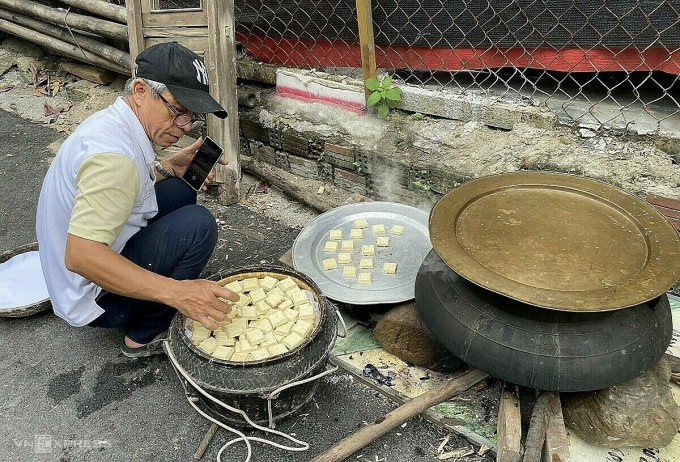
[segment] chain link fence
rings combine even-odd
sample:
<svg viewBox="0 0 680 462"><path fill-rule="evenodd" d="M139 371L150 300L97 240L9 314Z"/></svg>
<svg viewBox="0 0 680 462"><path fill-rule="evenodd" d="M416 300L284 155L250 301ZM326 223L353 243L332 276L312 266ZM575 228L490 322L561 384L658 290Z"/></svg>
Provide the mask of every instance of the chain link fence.
<svg viewBox="0 0 680 462"><path fill-rule="evenodd" d="M680 2L676 0L628 0L579 2L559 0L461 0L455 1L373 0L371 10L378 75L394 75L397 85L409 85L550 108L564 123L596 128L605 127L641 133L663 134L675 131L680 125ZM236 36L251 57L264 62L361 77L361 50L356 0L282 0L277 2L246 0L235 0ZM159 0L159 7L168 9L200 6L200 0Z"/></svg>

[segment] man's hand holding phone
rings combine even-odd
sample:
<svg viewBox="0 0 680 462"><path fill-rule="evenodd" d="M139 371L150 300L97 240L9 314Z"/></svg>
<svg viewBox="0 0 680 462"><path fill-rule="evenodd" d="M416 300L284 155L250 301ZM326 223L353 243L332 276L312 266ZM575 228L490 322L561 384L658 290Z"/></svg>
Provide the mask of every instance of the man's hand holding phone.
<svg viewBox="0 0 680 462"><path fill-rule="evenodd" d="M201 189L206 190L208 185L215 177L216 173L214 169L216 164L227 165L228 162L222 157L223 149L207 136L205 139L199 138L193 143L170 157L170 162L173 168L173 173L177 176L183 179L196 191Z"/></svg>

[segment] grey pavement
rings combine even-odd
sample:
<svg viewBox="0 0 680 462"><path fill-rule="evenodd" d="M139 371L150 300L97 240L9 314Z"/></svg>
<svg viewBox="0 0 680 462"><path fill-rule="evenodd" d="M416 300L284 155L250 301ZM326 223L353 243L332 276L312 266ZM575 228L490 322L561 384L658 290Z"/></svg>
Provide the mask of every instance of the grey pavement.
<svg viewBox="0 0 680 462"><path fill-rule="evenodd" d="M118 353L123 334L117 330L71 327L50 312L22 318L0 318L0 461L190 461L210 424L191 408L167 357L142 360L129 360ZM313 399L297 413L281 422L276 428L311 444L307 452L289 452L254 443L252 461L308 461L343 438L395 408L397 404L342 370L323 379ZM47 146L61 136L47 127L31 123L5 111L0 113L0 253L35 240L34 215L41 182L52 154ZM205 274L234 265L254 263L274 263L292 244L299 229L291 228L241 205L217 206L208 199L204 201L224 224L220 229L220 242ZM365 461L437 461L437 447L449 431L419 417L377 440L347 459ZM220 429L203 457L205 461L215 460L220 447L234 436ZM238 443L223 452L222 460L239 461L246 459L245 445ZM445 448L449 451L470 444L454 436ZM492 460L474 456L460 460Z"/></svg>

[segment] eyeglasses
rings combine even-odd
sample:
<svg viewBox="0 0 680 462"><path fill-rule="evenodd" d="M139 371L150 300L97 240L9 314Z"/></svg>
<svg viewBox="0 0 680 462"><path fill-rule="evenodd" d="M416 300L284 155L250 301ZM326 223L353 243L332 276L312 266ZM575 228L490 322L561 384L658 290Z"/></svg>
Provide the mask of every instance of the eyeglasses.
<svg viewBox="0 0 680 462"><path fill-rule="evenodd" d="M170 103L156 90L152 87L150 87L154 92L162 101L171 112L174 115L173 124L179 128L183 128L190 124L193 126L197 123L201 123L205 121L205 116L202 114L193 114L193 117L187 114L181 113L175 106Z"/></svg>

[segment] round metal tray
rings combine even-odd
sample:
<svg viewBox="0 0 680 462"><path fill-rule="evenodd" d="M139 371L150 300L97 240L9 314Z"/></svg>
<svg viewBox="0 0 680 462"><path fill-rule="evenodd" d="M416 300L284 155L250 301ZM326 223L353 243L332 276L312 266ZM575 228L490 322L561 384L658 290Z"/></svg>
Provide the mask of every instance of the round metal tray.
<svg viewBox="0 0 680 462"><path fill-rule="evenodd" d="M535 306L566 311L608 311L644 303L666 292L680 276L680 240L674 227L651 205L623 191L598 181L567 174L540 172L517 172L484 177L464 184L444 196L432 209L429 221L430 236L435 250L449 267L465 278L485 288Z"/></svg>
<svg viewBox="0 0 680 462"><path fill-rule="evenodd" d="M429 238L427 223L428 212L407 205L390 202L364 202L339 207L320 215L300 232L293 245L292 256L294 268L310 277L328 298L345 303L360 305L403 302L414 298L415 279L420 265L432 247ZM325 258L337 257L337 253L324 253L324 246L332 229L339 229L343 231L344 239L348 240L351 229L355 228L354 220L365 219L369 225L362 240L355 240L355 249L351 252L354 265L358 272L366 271L371 273L372 281L370 285L359 284L356 278L342 277L342 264L333 270L325 270L322 263ZM374 224L384 224L391 242L388 247L375 247L374 266L372 270L359 269L358 264L361 253L361 245L375 244L376 237L372 235L370 226ZM384 274L381 269L384 262L397 262L397 272L393 275ZM400 236L389 234L391 226L396 224L404 226L404 233Z"/></svg>

